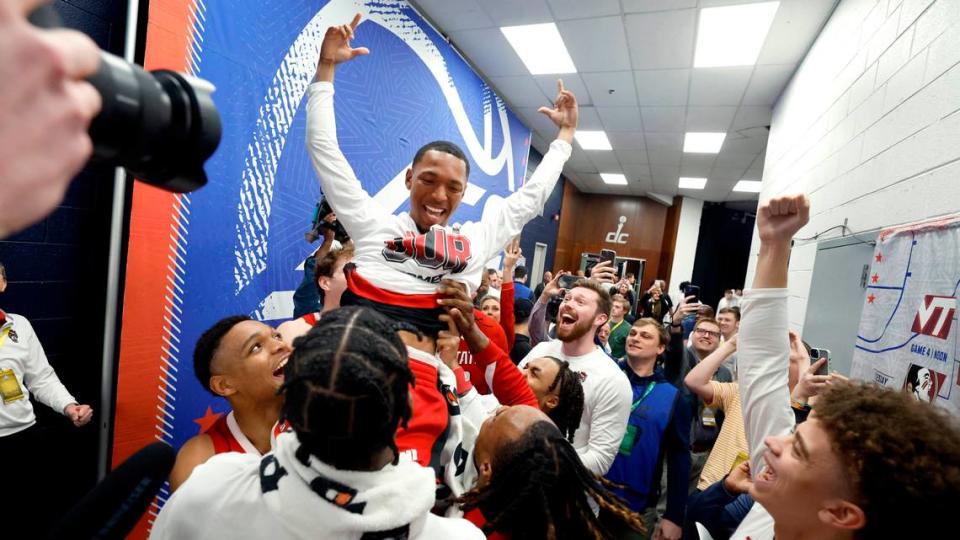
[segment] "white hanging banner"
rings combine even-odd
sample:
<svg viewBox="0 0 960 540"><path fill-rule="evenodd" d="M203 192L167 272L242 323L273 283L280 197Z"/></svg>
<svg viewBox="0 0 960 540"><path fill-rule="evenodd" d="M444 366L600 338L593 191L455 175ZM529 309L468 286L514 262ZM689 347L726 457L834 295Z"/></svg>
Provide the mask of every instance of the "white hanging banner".
<svg viewBox="0 0 960 540"><path fill-rule="evenodd" d="M866 380L913 394L919 400L935 403L960 416L960 371L958 367L958 351L957 294L960 283L960 214L947 217L888 229L880 233L870 273L857 339L851 374L854 378Z"/></svg>

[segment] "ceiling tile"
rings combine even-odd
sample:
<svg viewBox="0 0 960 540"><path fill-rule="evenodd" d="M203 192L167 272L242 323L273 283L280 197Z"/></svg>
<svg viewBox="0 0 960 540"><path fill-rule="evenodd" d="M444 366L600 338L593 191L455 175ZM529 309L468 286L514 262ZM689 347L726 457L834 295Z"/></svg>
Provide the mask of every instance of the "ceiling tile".
<svg viewBox="0 0 960 540"><path fill-rule="evenodd" d="M607 136L615 150L632 150L637 149L646 150L645 140L643 132L630 132L608 132Z"/></svg>
<svg viewBox="0 0 960 540"><path fill-rule="evenodd" d="M734 183L742 178L745 171L745 167L727 167L715 166L710 174L710 178L722 183L730 184Z"/></svg>
<svg viewBox="0 0 960 540"><path fill-rule="evenodd" d="M450 38L455 47L461 51L482 73L486 77L529 75L529 72L513 49L498 28L485 28L487 29L457 31L450 34Z"/></svg>
<svg viewBox="0 0 960 540"><path fill-rule="evenodd" d="M573 20L559 22L558 26L563 40L579 73L631 70L631 67L623 21L620 16ZM586 5L592 2L581 2Z"/></svg>
<svg viewBox="0 0 960 540"><path fill-rule="evenodd" d="M695 30L694 25L697 13L696 9L687 9L640 14L631 14L624 16L633 68L640 69L688 68L692 66Z"/></svg>
<svg viewBox="0 0 960 540"><path fill-rule="evenodd" d="M624 174L631 180L641 180L649 181L651 177L651 172L648 164L634 163L622 164Z"/></svg>
<svg viewBox="0 0 960 540"><path fill-rule="evenodd" d="M514 0L481 0L477 3L480 4L493 21L495 26L507 26L544 23L553 22L553 17L545 0L525 0L521 2Z"/></svg>
<svg viewBox="0 0 960 540"><path fill-rule="evenodd" d="M676 188L679 177L679 163L675 166L653 165L650 166L653 180L655 185L666 182L674 188Z"/></svg>
<svg viewBox="0 0 960 540"><path fill-rule="evenodd" d="M589 159L584 151L575 145L571 156L566 163L567 168L575 172L591 172L596 173L597 169Z"/></svg>
<svg viewBox="0 0 960 540"><path fill-rule="evenodd" d="M640 106L686 106L690 74L690 69L674 69L672 70L654 70L634 71L634 77Z"/></svg>
<svg viewBox="0 0 960 540"><path fill-rule="evenodd" d="M734 121L732 129L737 130L747 128L767 126L771 125L772 119L772 108L768 106L741 106L737 112Z"/></svg>
<svg viewBox="0 0 960 540"><path fill-rule="evenodd" d="M603 125L595 107L588 107L580 106L578 114L578 129L587 130L603 130Z"/></svg>
<svg viewBox="0 0 960 540"><path fill-rule="evenodd" d="M756 153L737 153L730 151L723 151L717 155L715 164L717 167L736 168L744 169L751 166L760 154Z"/></svg>
<svg viewBox="0 0 960 540"><path fill-rule="evenodd" d="M743 105L773 105L789 81L796 67L793 63L784 65L771 65L757 66L743 99Z"/></svg>
<svg viewBox="0 0 960 540"><path fill-rule="evenodd" d="M692 106L738 106L748 83L753 66L745 67L707 68L697 69L693 71L688 104Z"/></svg>
<svg viewBox="0 0 960 540"><path fill-rule="evenodd" d="M644 124L644 130L649 133L652 132L679 132L684 130L686 110L686 107L641 107Z"/></svg>
<svg viewBox="0 0 960 540"><path fill-rule="evenodd" d="M626 13L657 11L696 7L698 0L622 0L623 8Z"/></svg>
<svg viewBox="0 0 960 540"><path fill-rule="evenodd" d="M714 164L717 155L709 154L695 154L685 153L682 158L681 163L681 168L688 168L705 169L708 174ZM691 175L693 176L707 176L705 172L703 175ZM682 176L692 176L685 173Z"/></svg>
<svg viewBox="0 0 960 540"><path fill-rule="evenodd" d="M625 167L633 165L644 165L648 163L648 158L645 149L617 149L616 147L614 151L617 156L619 162Z"/></svg>
<svg viewBox="0 0 960 540"><path fill-rule="evenodd" d="M603 173L621 173L622 169L613 151L588 151L586 154L595 167L598 172Z"/></svg>
<svg viewBox="0 0 960 540"><path fill-rule="evenodd" d="M491 82L499 92L503 98L516 107L539 107L545 105L546 97L534 80L532 76L525 76L497 77L491 77Z"/></svg>
<svg viewBox="0 0 960 540"><path fill-rule="evenodd" d="M608 15L620 15L620 7L619 0L592 0L588 1L578 0L547 0L554 15L559 20L578 18L598 17Z"/></svg>
<svg viewBox="0 0 960 540"><path fill-rule="evenodd" d="M582 73L581 75L593 99L593 104L599 106L637 106L634 81L632 72L628 71L600 73Z"/></svg>
<svg viewBox="0 0 960 540"><path fill-rule="evenodd" d="M681 151L664 150L660 150L655 152L651 152L649 155L649 159L651 166L655 165L660 166L679 166L683 155Z"/></svg>
<svg viewBox="0 0 960 540"><path fill-rule="evenodd" d="M757 61L758 64L795 64L802 60L810 46L833 11L837 0L785 0L781 2Z"/></svg>
<svg viewBox="0 0 960 540"><path fill-rule="evenodd" d="M689 107L687 111L686 124L686 131L705 132L727 132L730 128L738 108L730 106L728 107Z"/></svg>
<svg viewBox="0 0 960 540"><path fill-rule="evenodd" d="M682 152L684 133L646 133L647 150L650 155L663 151L672 152Z"/></svg>
<svg viewBox="0 0 960 540"><path fill-rule="evenodd" d="M723 144L722 151L728 151L734 153L758 153L765 150L767 141L767 136L743 136L742 133L749 133L749 131L739 131L728 135Z"/></svg>
<svg viewBox="0 0 960 540"><path fill-rule="evenodd" d="M435 23L439 26L442 33L450 33L458 30L486 28L495 26L492 20L474 0L415 0L415 4L420 12L424 13Z"/></svg>
<svg viewBox="0 0 960 540"><path fill-rule="evenodd" d="M592 101L589 93L579 74L565 74L561 75L541 75L533 76L535 81L541 89L545 96L549 98L549 102L542 104L548 107L556 97L558 92L558 87L557 80L562 79L565 89L573 93L581 107L592 105Z"/></svg>
<svg viewBox="0 0 960 540"><path fill-rule="evenodd" d="M643 125L640 114L640 109L636 107L595 107L606 131L642 131Z"/></svg>
<svg viewBox="0 0 960 540"><path fill-rule="evenodd" d="M687 177L709 178L712 165L681 163L680 176Z"/></svg>

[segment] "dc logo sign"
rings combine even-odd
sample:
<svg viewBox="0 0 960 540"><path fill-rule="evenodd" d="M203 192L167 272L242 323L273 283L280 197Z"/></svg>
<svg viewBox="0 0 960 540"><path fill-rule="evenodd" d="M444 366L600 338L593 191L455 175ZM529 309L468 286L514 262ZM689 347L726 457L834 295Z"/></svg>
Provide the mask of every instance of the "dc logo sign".
<svg viewBox="0 0 960 540"><path fill-rule="evenodd" d="M913 332L927 335L946 340L949 334L956 309L956 297L926 295L915 317L912 328Z"/></svg>
<svg viewBox="0 0 960 540"><path fill-rule="evenodd" d="M631 235L628 233L623 233L622 230L627 220L626 216L620 216L616 231L612 231L608 232L604 240L609 243L623 244L627 244L627 238Z"/></svg>

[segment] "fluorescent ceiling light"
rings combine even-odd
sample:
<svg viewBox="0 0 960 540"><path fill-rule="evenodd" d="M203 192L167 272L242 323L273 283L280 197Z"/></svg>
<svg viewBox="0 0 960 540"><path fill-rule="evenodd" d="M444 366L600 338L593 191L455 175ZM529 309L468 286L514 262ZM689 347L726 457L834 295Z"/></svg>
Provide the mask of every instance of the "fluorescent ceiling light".
<svg viewBox="0 0 960 540"><path fill-rule="evenodd" d="M505 27L500 28L503 33L522 61L532 75L576 73L576 68L564 44L557 27L554 23L537 24Z"/></svg>
<svg viewBox="0 0 960 540"><path fill-rule="evenodd" d="M579 130L575 132L575 139L583 150L612 150L612 147L604 131L583 131Z"/></svg>
<svg viewBox="0 0 960 540"><path fill-rule="evenodd" d="M735 192L739 192L760 193L762 181L746 180L739 180L732 190Z"/></svg>
<svg viewBox="0 0 960 540"><path fill-rule="evenodd" d="M686 153L719 153L725 138L726 133L722 132L688 132L685 136L684 147L683 151Z"/></svg>
<svg viewBox="0 0 960 540"><path fill-rule="evenodd" d="M758 3L701 9L699 23L694 64L695 68L746 66L755 64L779 6L779 2Z"/></svg>
<svg viewBox="0 0 960 540"><path fill-rule="evenodd" d="M624 174L606 173L599 173L604 183L610 185L627 185L628 183L626 178Z"/></svg>
<svg viewBox="0 0 960 540"><path fill-rule="evenodd" d="M704 189L707 182L707 178L702 178L680 177L679 180L679 189L695 189L700 190Z"/></svg>

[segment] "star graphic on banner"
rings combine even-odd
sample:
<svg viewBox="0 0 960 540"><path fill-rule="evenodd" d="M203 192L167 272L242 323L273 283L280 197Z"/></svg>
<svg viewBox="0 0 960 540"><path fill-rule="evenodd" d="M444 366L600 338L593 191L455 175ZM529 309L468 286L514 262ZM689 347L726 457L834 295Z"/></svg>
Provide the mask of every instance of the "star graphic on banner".
<svg viewBox="0 0 960 540"><path fill-rule="evenodd" d="M869 304L874 304L874 302L876 298L873 294L870 294L867 298Z"/></svg>
<svg viewBox="0 0 960 540"><path fill-rule="evenodd" d="M871 277L871 281L873 284L877 284L879 279L879 275L876 273Z"/></svg>
<svg viewBox="0 0 960 540"><path fill-rule="evenodd" d="M876 262L878 262L878 263L883 261L883 254L878 252L875 258Z"/></svg>
<svg viewBox="0 0 960 540"><path fill-rule="evenodd" d="M192 421L200 426L200 433L204 433L208 431L217 420L221 417L223 413L214 413L209 405L208 405L205 415Z"/></svg>

